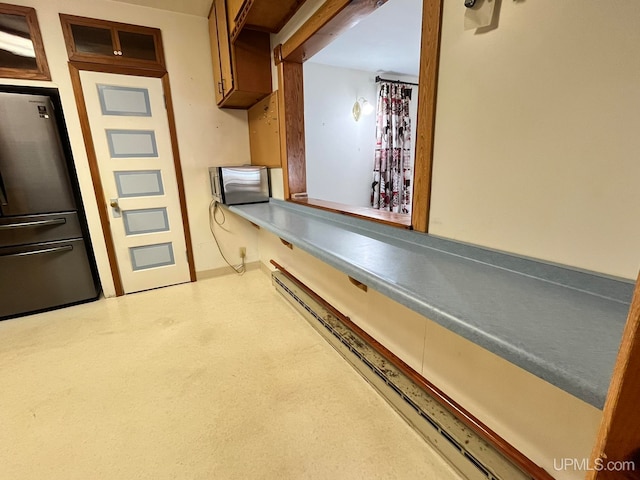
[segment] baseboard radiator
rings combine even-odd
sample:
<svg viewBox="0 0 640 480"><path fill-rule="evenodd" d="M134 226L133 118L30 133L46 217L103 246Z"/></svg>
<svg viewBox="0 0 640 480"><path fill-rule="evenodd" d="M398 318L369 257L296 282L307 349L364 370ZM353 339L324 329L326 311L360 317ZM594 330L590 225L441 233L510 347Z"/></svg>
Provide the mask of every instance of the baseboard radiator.
<svg viewBox="0 0 640 480"><path fill-rule="evenodd" d="M431 444L466 478L473 480L554 480L551 476L466 411L380 344L272 259L271 263L279 270L272 271L272 281L275 287L332 346Z"/></svg>

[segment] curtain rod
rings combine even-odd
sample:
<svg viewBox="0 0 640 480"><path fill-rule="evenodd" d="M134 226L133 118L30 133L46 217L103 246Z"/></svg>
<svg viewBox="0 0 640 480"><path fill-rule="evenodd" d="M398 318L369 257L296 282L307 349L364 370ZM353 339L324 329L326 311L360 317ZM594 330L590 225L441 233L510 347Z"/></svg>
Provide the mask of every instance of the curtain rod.
<svg viewBox="0 0 640 480"><path fill-rule="evenodd" d="M419 84L417 83L408 82L404 81L396 80L392 80L384 79L376 75L375 80L376 83L381 81L386 82L398 84L405 84L419 86Z"/></svg>

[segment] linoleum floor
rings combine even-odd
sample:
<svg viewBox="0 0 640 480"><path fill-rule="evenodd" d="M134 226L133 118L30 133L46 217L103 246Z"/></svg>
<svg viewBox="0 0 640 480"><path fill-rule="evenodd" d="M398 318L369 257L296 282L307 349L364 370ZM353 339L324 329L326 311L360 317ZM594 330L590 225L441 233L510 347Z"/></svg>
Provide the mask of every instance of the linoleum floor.
<svg viewBox="0 0 640 480"><path fill-rule="evenodd" d="M0 322L0 478L9 480L246 479L459 479L458 475L298 313L274 290L267 275L258 269L239 277L231 275L91 303Z"/></svg>

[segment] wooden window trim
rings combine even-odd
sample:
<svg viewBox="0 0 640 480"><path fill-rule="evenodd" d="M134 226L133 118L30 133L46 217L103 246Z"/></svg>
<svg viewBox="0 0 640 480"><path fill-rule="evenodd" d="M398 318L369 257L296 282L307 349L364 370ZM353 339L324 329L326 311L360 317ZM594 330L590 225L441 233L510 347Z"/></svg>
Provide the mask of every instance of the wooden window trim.
<svg viewBox="0 0 640 480"><path fill-rule="evenodd" d="M274 49L274 58L278 66L280 98L281 161L283 169L285 199L290 200L306 196L306 164L305 160L302 63L330 43L333 38L367 16L386 1L374 0L327 0L287 41ZM429 219L437 85L443 0L424 0L423 5L423 16L420 65L420 78L415 150L411 228L421 232L427 232ZM373 217L363 212L358 216L379 222L380 213ZM351 208L345 205L335 211L347 214ZM317 201L309 198L305 204L317 208ZM395 224L394 220L390 217L385 222Z"/></svg>
<svg viewBox="0 0 640 480"><path fill-rule="evenodd" d="M637 412L640 401L640 383L638 379L640 375L640 274L636 283L633 297L611 381L598 434L593 449L589 465L592 469L587 473L586 480L640 480L640 417ZM619 471L607 467L610 462L618 462ZM632 462L628 466L633 465L633 469L626 468L620 462Z"/></svg>
<svg viewBox="0 0 640 480"><path fill-rule="evenodd" d="M51 81L51 77L43 42L35 9L33 8L0 3L0 14L8 14L26 17L25 18L29 27L31 40L33 43L36 56L37 69L24 69L4 68L0 67L0 78L7 78Z"/></svg>

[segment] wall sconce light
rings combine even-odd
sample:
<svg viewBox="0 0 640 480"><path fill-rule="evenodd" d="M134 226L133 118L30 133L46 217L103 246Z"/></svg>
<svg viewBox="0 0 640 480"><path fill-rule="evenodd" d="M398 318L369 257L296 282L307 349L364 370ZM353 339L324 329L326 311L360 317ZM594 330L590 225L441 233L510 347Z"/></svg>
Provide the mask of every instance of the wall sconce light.
<svg viewBox="0 0 640 480"><path fill-rule="evenodd" d="M352 112L355 121L357 122L362 114L367 115L371 114L374 109L373 105L367 101L364 97L359 97L353 105Z"/></svg>

